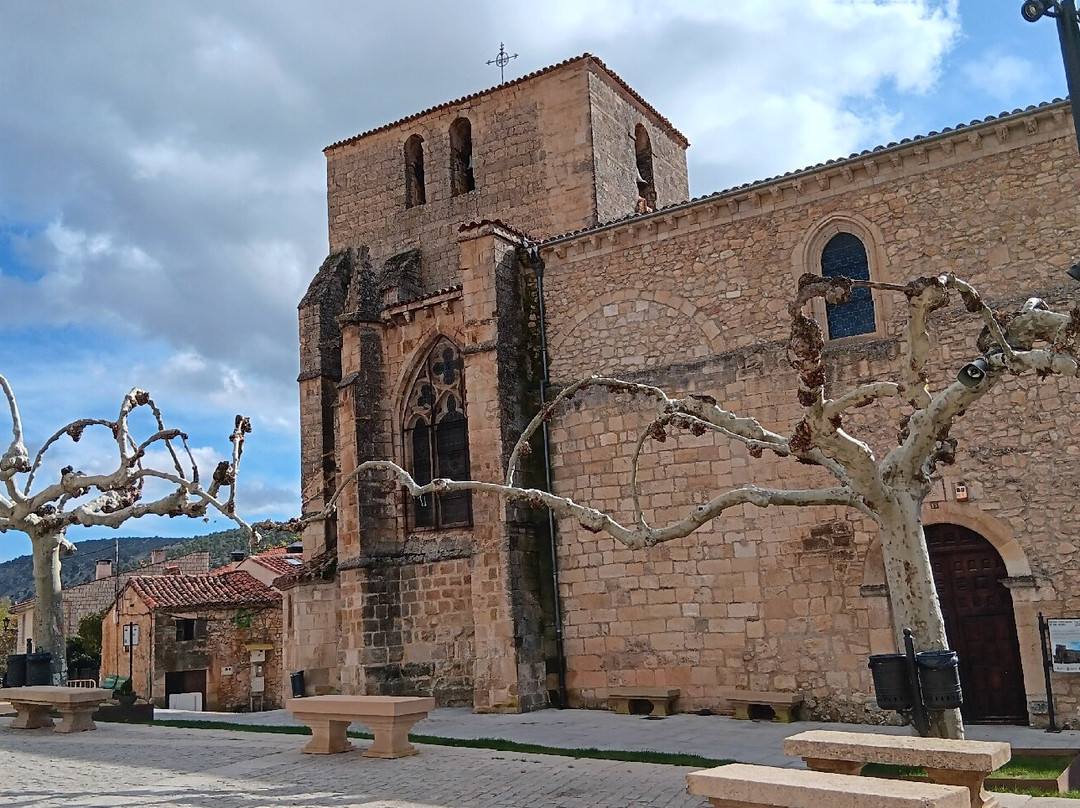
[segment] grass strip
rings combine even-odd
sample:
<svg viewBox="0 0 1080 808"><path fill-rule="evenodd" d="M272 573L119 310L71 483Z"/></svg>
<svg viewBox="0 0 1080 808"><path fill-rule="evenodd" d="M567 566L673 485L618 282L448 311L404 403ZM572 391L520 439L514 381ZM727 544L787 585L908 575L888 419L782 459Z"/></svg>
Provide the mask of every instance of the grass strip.
<svg viewBox="0 0 1080 808"><path fill-rule="evenodd" d="M415 743L528 754L564 756L581 759L607 760L665 765L693 767L714 767L735 761L727 759L715 759L697 755L651 751L612 750L590 748L572 748L552 747L493 738L460 739L437 736L410 734L410 740ZM148 725L196 729L213 729L234 731L299 735L311 735L310 728L303 726L273 726L194 720L156 719L152 722L142 722ZM370 740L374 737L365 732L349 732L348 737Z"/></svg>

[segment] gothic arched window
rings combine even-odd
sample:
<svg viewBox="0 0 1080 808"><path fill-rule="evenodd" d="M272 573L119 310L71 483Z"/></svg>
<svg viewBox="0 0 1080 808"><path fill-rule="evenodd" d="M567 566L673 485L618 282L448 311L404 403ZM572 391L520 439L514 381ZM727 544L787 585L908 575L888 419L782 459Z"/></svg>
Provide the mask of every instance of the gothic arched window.
<svg viewBox="0 0 1080 808"><path fill-rule="evenodd" d="M424 204L426 199L424 172L424 165L423 138L415 133L406 140L404 149L406 195L406 208Z"/></svg>
<svg viewBox="0 0 1080 808"><path fill-rule="evenodd" d="M447 338L440 338L424 361L409 394L405 416L404 453L410 472L418 484L425 484L436 478L461 480L469 478L468 429L465 400L464 362L456 345ZM471 492L464 491L434 496L429 495L410 499L409 514L411 527L444 527L471 524Z"/></svg>
<svg viewBox="0 0 1080 808"><path fill-rule="evenodd" d="M449 134L451 158L450 175L451 195L456 196L470 192L475 189L475 180L473 166L473 148L471 130L471 123L468 118L462 117L455 120L449 128Z"/></svg>
<svg viewBox="0 0 1080 808"><path fill-rule="evenodd" d="M876 328L873 297L870 289L866 287L854 287L851 292L851 299L846 303L826 305L828 336L832 339L875 332ZM841 231L828 241L821 253L821 272L824 277L847 277L854 280L870 280L867 254L864 244L856 235Z"/></svg>

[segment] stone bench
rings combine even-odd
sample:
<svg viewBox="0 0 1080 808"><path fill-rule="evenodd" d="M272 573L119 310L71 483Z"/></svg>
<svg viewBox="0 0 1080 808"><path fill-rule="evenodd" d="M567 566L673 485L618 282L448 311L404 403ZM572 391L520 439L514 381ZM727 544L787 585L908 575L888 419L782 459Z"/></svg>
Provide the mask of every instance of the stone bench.
<svg viewBox="0 0 1080 808"><path fill-rule="evenodd" d="M72 688L60 686L42 685L0 689L0 700L9 702L17 714L10 727L17 729L32 729L55 726L49 711L56 710L62 719L54 731L60 733L69 733L97 729L92 717L98 707L109 699L110 693L98 688Z"/></svg>
<svg viewBox="0 0 1080 808"><path fill-rule="evenodd" d="M287 699L286 708L297 719L311 728L314 736L301 752L309 754L330 754L348 751L353 748L347 737L347 727L354 722L362 723L372 731L374 738L372 745L363 752L364 757L395 758L416 754L418 750L408 741L408 733L414 724L428 715L435 705L434 697L416 697L324 695Z"/></svg>
<svg viewBox="0 0 1080 808"><path fill-rule="evenodd" d="M859 774L866 763L873 763L925 767L929 780L938 784L963 786L968 790L970 808L993 808L999 804L997 798L985 791L984 781L991 772L1008 762L1011 757L1011 748L1008 743L958 740L821 730L813 730L793 735L784 740L784 753L801 757L812 770L853 775Z"/></svg>
<svg viewBox="0 0 1080 808"><path fill-rule="evenodd" d="M707 798L714 808L855 808L968 808L967 788L867 777L853 777L839 774L735 763L693 773L687 776L687 793Z"/></svg>
<svg viewBox="0 0 1080 808"><path fill-rule="evenodd" d="M751 707L766 708L769 712L770 721L788 723L795 721L797 710L804 700L802 694L787 692L771 692L736 690L728 693L725 697L734 708L734 719L747 720L764 716L751 715Z"/></svg>
<svg viewBox="0 0 1080 808"><path fill-rule="evenodd" d="M648 702L650 706L649 714L655 716L668 716L674 712L674 701L680 696L680 690L676 688L632 687L615 687L608 690L607 698L616 713L623 714L631 714L631 702L638 701Z"/></svg>

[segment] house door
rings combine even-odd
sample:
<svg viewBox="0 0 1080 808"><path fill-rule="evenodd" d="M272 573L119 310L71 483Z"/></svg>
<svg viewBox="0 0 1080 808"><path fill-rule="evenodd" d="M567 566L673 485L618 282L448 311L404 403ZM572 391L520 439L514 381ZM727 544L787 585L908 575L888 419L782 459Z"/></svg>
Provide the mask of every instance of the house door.
<svg viewBox="0 0 1080 808"><path fill-rule="evenodd" d="M955 525L932 525L925 528L927 545L950 646L957 652L964 701L962 711L964 720L971 723L1028 723L1022 670L1011 594L1001 581L1009 575L1000 556L991 544L974 531Z"/></svg>
<svg viewBox="0 0 1080 808"><path fill-rule="evenodd" d="M169 697L174 694L198 692L202 694L203 709L207 709L206 692L207 669L193 670L166 672L165 677L165 705L169 705Z"/></svg>

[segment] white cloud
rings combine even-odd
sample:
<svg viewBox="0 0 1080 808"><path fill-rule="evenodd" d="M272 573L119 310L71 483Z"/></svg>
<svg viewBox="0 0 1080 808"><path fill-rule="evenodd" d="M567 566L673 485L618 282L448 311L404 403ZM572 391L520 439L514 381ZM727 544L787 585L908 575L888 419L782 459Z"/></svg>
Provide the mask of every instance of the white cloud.
<svg viewBox="0 0 1080 808"><path fill-rule="evenodd" d="M985 52L979 58L965 63L962 68L962 73L971 86L996 100L1004 100L1015 94L1021 88L1028 84L1037 71L1034 65L1029 59L1010 54L995 52Z"/></svg>

